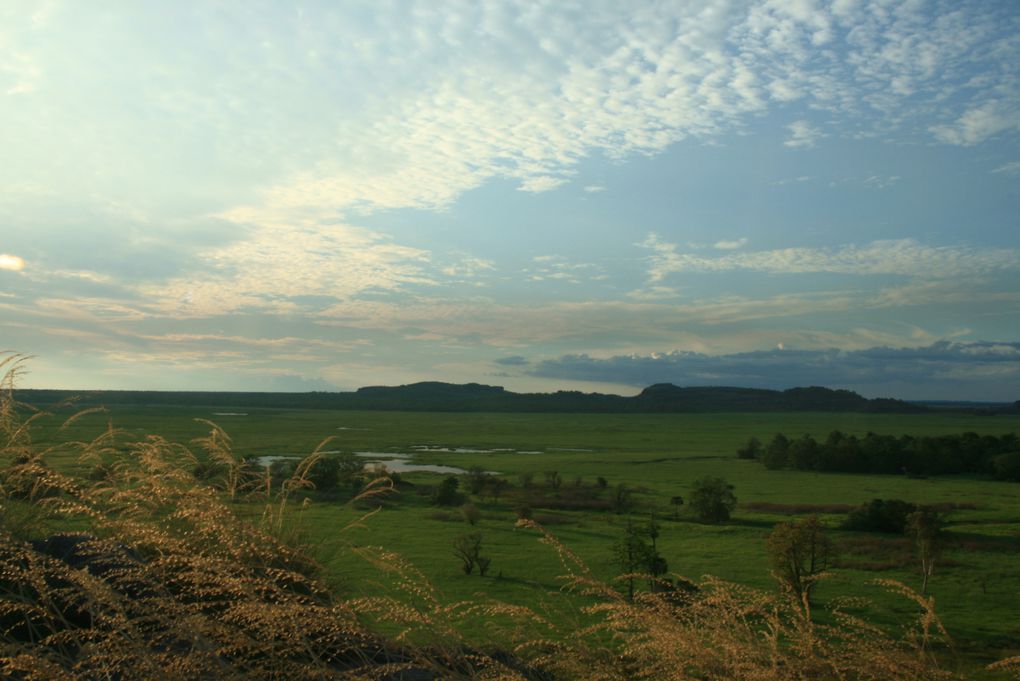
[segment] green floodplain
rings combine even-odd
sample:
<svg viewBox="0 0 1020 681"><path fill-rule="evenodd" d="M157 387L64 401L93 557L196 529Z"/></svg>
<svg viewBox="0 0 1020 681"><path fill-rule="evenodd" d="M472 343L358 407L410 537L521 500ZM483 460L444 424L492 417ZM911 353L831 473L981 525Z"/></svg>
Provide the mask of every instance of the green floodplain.
<svg viewBox="0 0 1020 681"><path fill-rule="evenodd" d="M561 590L564 564L534 531L516 529L515 493L522 475L533 474L535 488L544 487L547 472L558 471L563 486L546 494L551 508L534 507L534 518L581 558L598 578L611 579L618 573L611 549L629 522L646 524L653 513L660 526L658 549L672 573L697 582L706 574L765 590L778 588L769 571L764 542L773 526L815 506L860 505L875 499L900 499L919 504L956 504L949 516L949 542L928 588L953 643L942 652L944 666L978 677L1000 678L981 669L985 664L1020 653L1020 483L951 475L921 479L897 475L864 475L765 469L759 462L737 458L735 451L753 435L765 442L778 431L794 437L807 433L821 440L835 428L848 434L947 435L972 431L986 436L1020 431L1020 415L983 416L958 412L919 414L811 413L583 414L450 413L257 409L162 405L158 407L110 407L108 412L89 414L61 431L58 426L72 411L60 411L36 424L36 442L93 438L110 424L141 437L151 433L188 445L210 431L203 418L215 422L231 436L237 456L306 456L329 437L323 450L372 453L365 460L485 469L506 478L512 486L498 498L469 497L481 516L471 528L457 509L432 506L428 491L446 476L422 471L402 472L396 490L367 504L350 504L350 491L310 495L287 516L293 532L321 564L323 577L345 594L371 596L393 591L394 585L363 554L377 547L399 554L424 576L446 602L492 600L528 606L553 618L576 617L576 608L562 607L576 597ZM868 616L881 625L897 628L917 616L917 606L871 583L877 579L896 579L920 590L921 578L907 537L839 530L844 512L821 512L820 516L840 554L832 573L815 591L817 616L824 618L827 605L855 595L869 599ZM732 484L739 503L729 521L711 525L698 522L686 507L672 504L673 497L689 495L692 482L704 476L720 476ZM607 484L591 494L609 495L622 484L632 492L630 511L557 508L556 499L575 486L595 488L600 476ZM478 531L492 566L484 577L464 574L452 549L456 536ZM242 500L238 511L258 518L265 503ZM80 463L57 454L49 465L73 470ZM355 522L378 505L380 511Z"/></svg>

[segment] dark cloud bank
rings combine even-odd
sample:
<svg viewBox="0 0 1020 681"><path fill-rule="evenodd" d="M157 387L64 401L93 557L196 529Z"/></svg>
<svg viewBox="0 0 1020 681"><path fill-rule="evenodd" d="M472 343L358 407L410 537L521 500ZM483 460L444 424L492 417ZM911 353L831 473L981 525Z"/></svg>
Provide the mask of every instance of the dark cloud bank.
<svg viewBox="0 0 1020 681"><path fill-rule="evenodd" d="M724 355L713 355L678 351L647 356L630 355L599 359L584 355L568 355L534 364L525 373L538 377L617 383L639 387L666 382L682 386L733 386L778 389L814 385L855 390L869 397L896 397L907 399L1009 401L1020 400L1020 343L941 341L926 347L908 348L880 347L850 351L834 349L816 350L780 349Z"/></svg>

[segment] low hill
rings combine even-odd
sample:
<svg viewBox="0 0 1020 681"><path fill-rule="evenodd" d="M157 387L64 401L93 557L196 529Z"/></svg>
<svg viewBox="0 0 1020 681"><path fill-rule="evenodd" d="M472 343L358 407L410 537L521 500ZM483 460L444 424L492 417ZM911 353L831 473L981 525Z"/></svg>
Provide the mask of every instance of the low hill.
<svg viewBox="0 0 1020 681"><path fill-rule="evenodd" d="M513 393L501 387L474 383L454 384L439 382L421 382L408 385L363 387L354 392L271 393L259 392L117 391L17 390L18 399L35 405L50 405L74 398L78 405L200 405L215 408L284 408L410 411L596 413L632 413L832 411L909 413L929 411L927 407L893 399L867 399L852 391L815 387L794 388L782 391L732 387L681 387L666 383L651 385L634 397L574 391L560 391L553 393Z"/></svg>

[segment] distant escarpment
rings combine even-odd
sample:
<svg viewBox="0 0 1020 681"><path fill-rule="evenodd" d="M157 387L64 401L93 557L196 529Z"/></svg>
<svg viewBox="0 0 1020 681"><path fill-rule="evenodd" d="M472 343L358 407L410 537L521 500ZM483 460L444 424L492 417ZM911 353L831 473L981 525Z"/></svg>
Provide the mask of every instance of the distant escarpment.
<svg viewBox="0 0 1020 681"><path fill-rule="evenodd" d="M474 383L454 384L439 382L421 382L407 385L363 387L354 392L317 392L295 393L245 392L18 390L18 399L36 405L54 404L73 397L78 405L105 404L160 406L203 406L217 408L279 408L456 412L643 413L740 412L774 412L797 411L916 413L930 411L928 407L893 399L867 399L852 391L815 387L794 388L783 391L733 387L681 387L668 383L654 384L633 397L563 390L552 393L513 393L501 387Z"/></svg>

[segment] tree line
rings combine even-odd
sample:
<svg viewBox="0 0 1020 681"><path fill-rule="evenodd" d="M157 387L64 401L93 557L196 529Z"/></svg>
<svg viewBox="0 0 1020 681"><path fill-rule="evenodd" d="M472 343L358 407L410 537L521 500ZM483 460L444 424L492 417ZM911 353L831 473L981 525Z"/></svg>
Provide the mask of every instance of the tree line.
<svg viewBox="0 0 1020 681"><path fill-rule="evenodd" d="M806 434L794 439L779 432L766 444L753 437L737 450L738 458L759 460L768 469L788 469L856 473L903 474L922 477L935 475L962 474L989 476L1002 480L1020 481L1020 440L1014 432L1002 435L979 435L973 432L941 436L881 435L871 432L861 438L834 429L822 443Z"/></svg>

